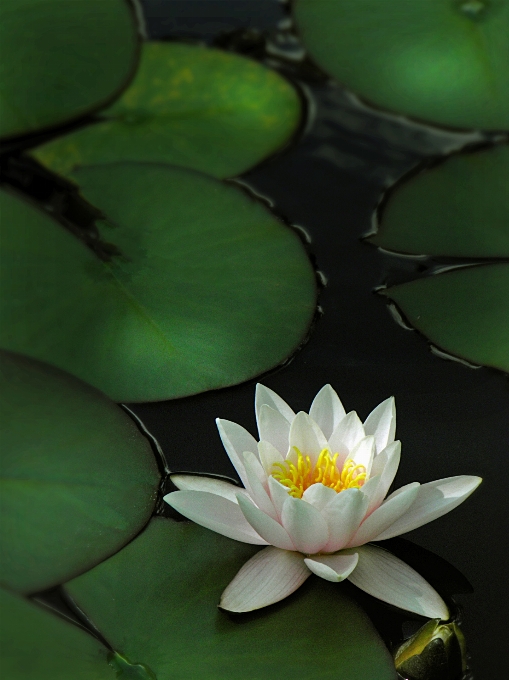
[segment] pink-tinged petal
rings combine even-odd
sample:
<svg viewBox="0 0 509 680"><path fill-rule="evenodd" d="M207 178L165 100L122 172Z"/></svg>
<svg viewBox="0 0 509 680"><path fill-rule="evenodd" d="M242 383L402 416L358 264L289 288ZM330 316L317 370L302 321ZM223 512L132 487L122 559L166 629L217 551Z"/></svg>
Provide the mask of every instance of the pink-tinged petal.
<svg viewBox="0 0 509 680"><path fill-rule="evenodd" d="M350 457L352 458L356 465L361 465L365 468L368 475L370 475L375 452L375 441L373 436L367 436L355 445L350 453Z"/></svg>
<svg viewBox="0 0 509 680"><path fill-rule="evenodd" d="M219 606L223 609L234 612L246 612L258 609L282 600L299 588L311 573L307 568L302 557L299 553L286 551L270 546L256 553L240 570L222 594Z"/></svg>
<svg viewBox="0 0 509 680"><path fill-rule="evenodd" d="M240 493L248 495L246 491L233 483L215 478L201 476L188 474L174 474L169 476L171 480L179 490L190 490L208 492L225 498L237 504L236 494Z"/></svg>
<svg viewBox="0 0 509 680"><path fill-rule="evenodd" d="M309 456L313 465L315 464L322 450L328 448L328 442L319 428L309 415L303 412L299 412L294 419L291 425L290 432L290 448L293 452L295 447L305 456Z"/></svg>
<svg viewBox="0 0 509 680"><path fill-rule="evenodd" d="M366 434L375 436L377 452L381 452L386 446L394 441L396 426L396 413L394 397L390 397L376 407L369 415L364 424Z"/></svg>
<svg viewBox="0 0 509 680"><path fill-rule="evenodd" d="M414 482L403 487L391 495L381 506L365 519L348 545L348 547L356 547L364 544L376 539L381 534L406 512L416 499L419 491L420 486L418 482Z"/></svg>
<svg viewBox="0 0 509 680"><path fill-rule="evenodd" d="M260 441L258 444L258 452L261 463L267 475L272 473L274 464L278 462L281 463L285 460L281 454L270 442Z"/></svg>
<svg viewBox="0 0 509 680"><path fill-rule="evenodd" d="M318 576L328 581L335 582L340 582L348 578L356 567L358 562L358 555L355 553L350 555L345 555L315 556L312 558L305 558L304 562L308 569Z"/></svg>
<svg viewBox="0 0 509 680"><path fill-rule="evenodd" d="M335 552L347 545L363 520L368 504L368 498L358 489L348 489L339 493L322 511L322 515L327 523L329 531L329 539L323 550L326 552Z"/></svg>
<svg viewBox="0 0 509 680"><path fill-rule="evenodd" d="M366 436L363 425L355 411L352 411L343 418L335 429L329 441L329 447L333 453L340 453L340 461L342 464L354 446Z"/></svg>
<svg viewBox="0 0 509 680"><path fill-rule="evenodd" d="M234 422L217 418L216 422L223 445L227 453L243 484L247 487L246 480L246 475L242 455L244 451L251 451L256 454L257 452L257 443L253 436L246 430L242 427Z"/></svg>
<svg viewBox="0 0 509 680"><path fill-rule="evenodd" d="M251 492L251 497L259 508L261 510L277 521L278 515L268 493L268 484L265 476L264 479L266 487L259 478L257 474L257 466L261 467L260 463L251 451L244 454L245 466Z"/></svg>
<svg viewBox="0 0 509 680"><path fill-rule="evenodd" d="M335 390L328 384L323 387L317 394L312 403L309 414L321 429L325 437L329 439L340 421L345 417L346 413L344 408Z"/></svg>
<svg viewBox="0 0 509 680"><path fill-rule="evenodd" d="M295 416L294 412L288 404L278 395L275 392L261 384L257 384L255 394L255 406L257 425L259 421L261 407L265 404L279 412L286 418L288 422L291 422Z"/></svg>
<svg viewBox="0 0 509 680"><path fill-rule="evenodd" d="M268 479L269 491L270 495L278 516L279 521L280 520L283 506L288 496L289 489L273 477L271 475Z"/></svg>
<svg viewBox="0 0 509 680"><path fill-rule="evenodd" d="M282 414L265 404L263 404L260 410L258 425L260 439L268 442L274 446L283 456L286 456L289 448L289 440L290 424Z"/></svg>
<svg viewBox="0 0 509 680"><path fill-rule="evenodd" d="M368 516L370 514L380 506L388 492L390 487L393 482L399 466L401 451L401 443L397 440L385 448L375 459L372 466L371 474L379 476L379 483L371 496L367 512Z"/></svg>
<svg viewBox="0 0 509 680"><path fill-rule="evenodd" d="M258 545L265 545L269 543L257 533L246 519L238 504L214 494L200 491L187 490L169 493L163 500L187 518L206 528L238 541ZM246 497L239 493L237 497L241 497L249 503Z"/></svg>
<svg viewBox="0 0 509 680"><path fill-rule="evenodd" d="M383 531L378 534L374 540L384 540L413 530L440 517L454 509L469 497L483 480L477 476L458 476L434 481L420 486L417 497L406 513Z"/></svg>
<svg viewBox="0 0 509 680"><path fill-rule="evenodd" d="M320 483L315 483L308 487L304 492L302 498L320 511L331 501L339 495L335 490Z"/></svg>
<svg viewBox="0 0 509 680"><path fill-rule="evenodd" d="M283 526L254 505L248 498L239 495L237 499L241 510L246 520L261 537L268 543L278 548L294 551L296 549L287 532Z"/></svg>
<svg viewBox="0 0 509 680"><path fill-rule="evenodd" d="M283 506L281 517L282 523L289 535L296 549L301 552L308 554L317 553L324 547L329 538L327 523L318 510L313 506L301 499L288 496Z"/></svg>
<svg viewBox="0 0 509 680"><path fill-rule="evenodd" d="M445 620L449 618L448 608L438 593L415 571L406 564L387 551L372 545L360 547L356 551L360 557L356 568L348 578L355 585L369 594L385 602L405 610L427 617Z"/></svg>

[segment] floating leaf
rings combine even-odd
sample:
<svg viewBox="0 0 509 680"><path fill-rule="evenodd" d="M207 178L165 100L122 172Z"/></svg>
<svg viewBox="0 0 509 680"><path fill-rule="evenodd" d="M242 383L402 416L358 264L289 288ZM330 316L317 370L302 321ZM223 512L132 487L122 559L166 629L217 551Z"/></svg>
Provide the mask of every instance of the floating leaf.
<svg viewBox="0 0 509 680"><path fill-rule="evenodd" d="M492 264L472 267L464 267L389 288L385 294L396 303L412 326L426 335L439 349L474 363L490 366L509 372L509 264Z"/></svg>
<svg viewBox="0 0 509 680"><path fill-rule="evenodd" d="M0 43L2 47L2 66L0 70L0 85L2 93L0 101L0 136L10 136L31 132L75 119L110 102L127 84L134 71L138 58L139 40L132 6L125 0L2 0L0 7Z"/></svg>
<svg viewBox="0 0 509 680"><path fill-rule="evenodd" d="M18 355L2 352L0 356L0 439L2 443L2 456L0 465L1 537L0 583L18 592L33 592L49 588L91 567L112 554L130 540L148 520L153 510L159 478L151 447L124 411L93 388L58 370Z"/></svg>
<svg viewBox="0 0 509 680"><path fill-rule="evenodd" d="M7 680L87 680L115 680L116 673L108 663L108 652L99 641L79 628L36 605L17 596L0 590L0 606L2 613L0 620L0 640L2 676Z"/></svg>
<svg viewBox="0 0 509 680"><path fill-rule="evenodd" d="M162 162L192 168L221 178L240 174L284 145L296 130L300 119L300 100L294 88L274 71L244 57L208 48L183 44L154 42L144 44L139 70L132 84L114 105L100 114L100 121L46 144L33 152L34 157L57 173L68 175L78 166L126 161Z"/></svg>
<svg viewBox="0 0 509 680"><path fill-rule="evenodd" d="M463 128L509 129L509 2L505 0L413 0L296 0L295 15L302 38L312 57L328 72L349 88L376 105L396 112L442 125Z"/></svg>
<svg viewBox="0 0 509 680"><path fill-rule="evenodd" d="M139 537L119 553L94 569L69 583L66 588L79 606L106 637L115 649L122 649L129 657L146 663L159 680L178 678L196 678L224 680L241 677L245 680L274 677L275 671L279 680L317 680L329 677L339 677L343 680L392 679L396 676L392 659L365 615L342 591L341 586L311 577L310 581L284 603L253 614L232 616L216 609L221 593L238 569L257 550L252 546L236 542L193 524L156 518Z"/></svg>
<svg viewBox="0 0 509 680"><path fill-rule="evenodd" d="M38 211L5 192L2 197L3 252L0 345L59 366L101 389L116 401L141 401L169 399L242 382L280 363L296 349L307 332L315 309L316 291L314 272L298 236L273 216L266 207L235 187L186 169L135 163L83 168L73 175L85 197L104 212L107 220L98 225L104 239L117 245L123 255L110 263L103 262L70 233Z"/></svg>
<svg viewBox="0 0 509 680"><path fill-rule="evenodd" d="M484 151L453 156L437 167L414 176L392 190L384 207L379 230L369 241L385 249L406 253L442 255L460 257L509 257L509 146L503 145Z"/></svg>

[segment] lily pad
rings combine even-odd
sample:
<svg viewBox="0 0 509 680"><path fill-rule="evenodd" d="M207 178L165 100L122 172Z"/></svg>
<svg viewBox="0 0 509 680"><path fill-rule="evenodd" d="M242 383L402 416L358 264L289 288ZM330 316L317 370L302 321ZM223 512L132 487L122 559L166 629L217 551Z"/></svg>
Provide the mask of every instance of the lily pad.
<svg viewBox="0 0 509 680"><path fill-rule="evenodd" d="M501 263L459 268L390 288L384 293L396 303L412 326L427 336L433 344L445 352L462 358L470 362L509 371L509 264Z"/></svg>
<svg viewBox="0 0 509 680"><path fill-rule="evenodd" d="M132 84L112 107L101 112L98 122L46 144L32 152L35 158L59 174L68 175L79 166L124 161L161 162L192 168L220 178L237 176L286 144L299 125L301 104L297 92L283 77L258 63L240 56L205 47L174 43L152 42L144 44L139 69Z"/></svg>
<svg viewBox="0 0 509 680"><path fill-rule="evenodd" d="M127 0L2 0L0 8L0 43L2 47L2 65L0 69L0 84L2 95L0 101L0 136L13 136L57 125L78 118L111 102L124 88L133 74L138 59L139 39L133 8Z"/></svg>
<svg viewBox="0 0 509 680"><path fill-rule="evenodd" d="M453 156L435 168L412 177L390 191L388 199L384 207L378 232L367 240L385 249L404 253L464 257L509 257L509 146L503 145L484 151Z"/></svg>
<svg viewBox="0 0 509 680"><path fill-rule="evenodd" d="M46 215L7 193L1 195L3 250L0 345L53 364L94 385L117 401L145 401L169 399L239 383L278 365L297 349L307 332L315 310L316 288L314 271L298 236L259 202L236 187L189 170L151 164L126 163L82 168L73 174L83 196L107 216L98 226L102 237L120 250L123 256L103 263L81 242Z"/></svg>
<svg viewBox="0 0 509 680"><path fill-rule="evenodd" d="M81 629L34 604L18 596L0 590L0 606L2 613L0 620L0 643L2 676L9 680L89 680L113 680L117 677L114 670L108 663L108 650L96 639Z"/></svg>
<svg viewBox="0 0 509 680"><path fill-rule="evenodd" d="M305 45L319 65L346 86L373 104L392 111L448 127L496 130L509 129L509 0L384 0L297 0L295 6L296 22Z"/></svg>
<svg viewBox="0 0 509 680"><path fill-rule="evenodd" d="M254 614L231 616L217 609L221 592L242 565L257 550L252 546L236 542L192 524L156 518L139 537L119 553L91 571L70 582L66 587L71 596L116 650L122 649L127 656L145 663L159 680L170 680L174 678L233 679L241 677L246 680L277 676L281 680L293 679L314 680L339 677L343 680L395 679L395 671L392 659L365 614L341 590L341 586L312 578L297 593L280 604Z"/></svg>
<svg viewBox="0 0 509 680"><path fill-rule="evenodd" d="M2 352L0 356L0 436L2 451L0 466L1 531L0 581L3 586L24 593L47 589L88 569L115 552L135 536L148 520L154 507L159 477L154 457L148 442L125 412L96 390L59 370L18 355Z"/></svg>

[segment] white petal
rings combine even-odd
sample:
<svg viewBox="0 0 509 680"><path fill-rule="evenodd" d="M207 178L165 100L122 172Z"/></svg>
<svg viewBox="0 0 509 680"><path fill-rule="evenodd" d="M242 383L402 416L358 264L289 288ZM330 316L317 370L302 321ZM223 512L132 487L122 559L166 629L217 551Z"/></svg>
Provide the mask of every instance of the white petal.
<svg viewBox="0 0 509 680"><path fill-rule="evenodd" d="M288 487L283 485L273 477L271 475L268 479L269 491L271 498L277 513L279 520L281 517L282 509L285 502L288 496L289 491Z"/></svg>
<svg viewBox="0 0 509 680"><path fill-rule="evenodd" d="M355 411L352 411L343 418L335 429L329 441L329 445L332 453L339 452L343 457L341 462L343 462L355 445L366 436L363 425Z"/></svg>
<svg viewBox="0 0 509 680"><path fill-rule="evenodd" d="M282 600L299 588L310 574L300 554L282 550L270 546L256 553L240 570L222 594L219 606L226 610L234 612L246 612L261 608Z"/></svg>
<svg viewBox="0 0 509 680"><path fill-rule="evenodd" d="M454 509L470 496L482 481L480 477L470 476L458 476L434 481L421 485L416 499L405 514L398 519L390 526L376 536L376 540L384 540L408 532L440 517Z"/></svg>
<svg viewBox="0 0 509 680"><path fill-rule="evenodd" d="M305 501L301 499L288 496L283 506L281 517L282 523L289 535L296 549L301 552L308 554L317 553L324 547L328 540L328 528L325 520L317 509Z"/></svg>
<svg viewBox="0 0 509 680"><path fill-rule="evenodd" d="M290 422L292 421L295 416L294 412L286 402L273 391L261 384L257 384L255 394L255 406L257 425L259 421L261 407L265 404L278 411Z"/></svg>
<svg viewBox="0 0 509 680"><path fill-rule="evenodd" d="M380 484L380 474L375 476L371 476L369 480L361 487L361 490L368 500L368 509L372 499L377 492L378 485ZM367 510L367 514L369 514Z"/></svg>
<svg viewBox="0 0 509 680"><path fill-rule="evenodd" d="M267 545L268 541L264 540L253 528L246 519L238 504L230 501L223 497L202 491L187 490L169 493L163 499L184 516L202 526L228 537L242 542L260 545ZM242 497L249 502L240 492L237 497Z"/></svg>
<svg viewBox="0 0 509 680"><path fill-rule="evenodd" d="M371 471L371 475L379 475L379 483L371 497L367 512L368 515L381 505L390 488L398 469L401 455L401 443L397 440L385 448L374 460Z"/></svg>
<svg viewBox="0 0 509 680"><path fill-rule="evenodd" d="M257 452L257 442L249 432L239 425L231 421L216 418L216 422L223 445L232 463L244 485L247 487L246 478L242 455L244 451L251 451L256 454Z"/></svg>
<svg viewBox="0 0 509 680"><path fill-rule="evenodd" d="M321 451L328 448L328 442L319 428L309 415L303 412L299 412L294 419L291 425L290 432L290 447L293 452L295 446L301 452L303 456L309 456L312 464L315 464Z"/></svg>
<svg viewBox="0 0 509 680"><path fill-rule="evenodd" d="M254 505L248 498L239 495L237 499L241 510L246 520L264 540L268 543L284 550L290 550L294 551L295 547L284 527L261 510Z"/></svg>
<svg viewBox="0 0 509 680"><path fill-rule="evenodd" d="M339 493L322 511L322 515L327 522L329 530L329 540L324 548L324 552L335 552L347 545L358 528L363 519L367 509L368 503L368 498L358 489L348 489Z"/></svg>
<svg viewBox="0 0 509 680"><path fill-rule="evenodd" d="M304 492L302 498L309 503L321 511L324 507L338 495L335 490L320 483L315 483L308 487Z"/></svg>
<svg viewBox="0 0 509 680"><path fill-rule="evenodd" d="M256 472L257 465L261 468L260 463L251 451L244 454L245 466L251 492L252 499L261 510L277 521L278 516L271 499L267 491L268 487L267 479L265 477L266 489Z"/></svg>
<svg viewBox="0 0 509 680"><path fill-rule="evenodd" d="M350 453L350 457L352 458L356 465L363 465L365 468L368 475L370 475L375 451L375 441L373 436L367 436L355 445Z"/></svg>
<svg viewBox="0 0 509 680"><path fill-rule="evenodd" d="M251 451L244 451L242 454L242 460L247 473L246 458L249 462L249 465L251 473L248 477L250 480L254 474L268 492L267 475L259 459L257 454L255 454Z"/></svg>
<svg viewBox="0 0 509 680"><path fill-rule="evenodd" d="M430 618L449 619L449 614L446 604L434 589L416 572L403 562L387 551L375 546L362 546L357 549L359 560L356 568L348 578L355 585L369 594L383 601L405 610L410 611Z"/></svg>
<svg viewBox="0 0 509 680"><path fill-rule="evenodd" d="M274 463L280 462L281 464L284 460L284 456L269 442L261 441L258 444L258 452L261 463L267 475L271 474L273 469Z"/></svg>
<svg viewBox="0 0 509 680"><path fill-rule="evenodd" d="M408 510L417 497L420 486L418 482L414 482L403 487L389 496L385 502L367 518L363 522L348 545L350 547L354 547L359 546L376 539L383 532Z"/></svg>
<svg viewBox="0 0 509 680"><path fill-rule="evenodd" d="M289 440L290 424L282 414L265 404L263 404L260 410L258 425L260 439L271 443L284 457L288 453L289 445Z"/></svg>
<svg viewBox="0 0 509 680"><path fill-rule="evenodd" d="M321 429L327 439L329 439L340 421L345 417L346 413L344 408L335 390L328 384L323 387L317 394L312 403L309 414Z"/></svg>
<svg viewBox="0 0 509 680"><path fill-rule="evenodd" d="M375 436L377 452L381 452L386 446L394 441L396 426L396 413L394 397L390 397L376 407L369 415L364 424L365 433Z"/></svg>
<svg viewBox="0 0 509 680"><path fill-rule="evenodd" d="M315 556L312 558L305 558L304 563L314 574L326 580L333 582L340 582L347 578L353 571L356 567L358 562L358 555L355 553L350 555L345 555Z"/></svg>
<svg viewBox="0 0 509 680"><path fill-rule="evenodd" d="M226 481L214 478L188 474L174 474L170 476L171 481L177 486L179 490L189 490L202 491L221 496L237 504L236 494L241 493L248 494L245 490L234 484Z"/></svg>

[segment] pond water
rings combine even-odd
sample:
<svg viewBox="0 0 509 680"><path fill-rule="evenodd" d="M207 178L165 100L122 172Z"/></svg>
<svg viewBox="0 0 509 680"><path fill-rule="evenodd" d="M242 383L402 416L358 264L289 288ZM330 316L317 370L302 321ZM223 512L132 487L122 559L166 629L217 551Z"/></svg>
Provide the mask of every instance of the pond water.
<svg viewBox="0 0 509 680"><path fill-rule="evenodd" d="M332 383L348 410L355 409L363 419L383 399L393 394L397 398L398 436L404 447L396 486L417 480L421 482L462 474L483 476L484 482L474 496L454 512L409 534L408 538L452 563L472 583L473 593L458 596L475 680L503 678L505 666L508 531L509 427L509 391L506 377L493 370L472 367L432 355L424 337L397 324L383 299L373 291L380 284L411 279L419 271L436 263L383 254L359 239L369 230L372 216L384 187L423 158L479 137L447 134L358 108L340 89L323 83L307 83L317 114L308 133L288 150L242 177L252 189L268 197L289 221L304 228L311 237L310 251L328 281L318 300L324 314L318 318L308 342L287 365L259 379L286 399L295 410L306 410L321 385ZM255 430L253 403L255 381L235 387L175 401L132 406L168 455L172 470L216 473L236 477L217 435L214 419L221 416ZM144 1L150 37L203 38L210 42L217 33L244 27L272 30L285 11L280 3L267 0L195 1Z"/></svg>

